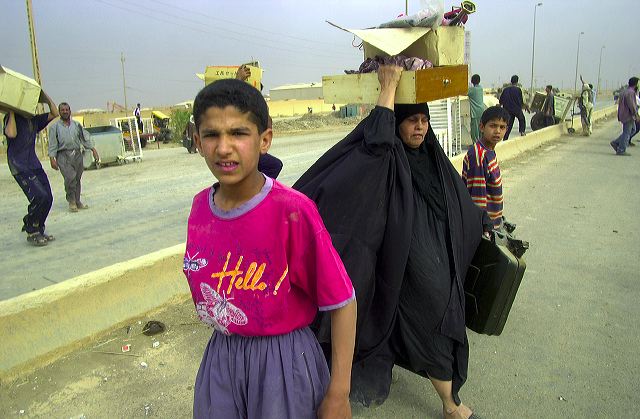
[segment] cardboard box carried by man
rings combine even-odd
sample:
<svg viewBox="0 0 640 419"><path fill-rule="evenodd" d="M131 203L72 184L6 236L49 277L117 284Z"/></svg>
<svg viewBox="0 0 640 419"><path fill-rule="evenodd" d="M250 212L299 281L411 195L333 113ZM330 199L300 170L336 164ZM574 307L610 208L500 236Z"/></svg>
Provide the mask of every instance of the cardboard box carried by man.
<svg viewBox="0 0 640 419"><path fill-rule="evenodd" d="M5 110L12 110L25 116L32 116L36 114L36 110L41 94L41 87L36 81L26 76L2 66L0 66L0 111Z"/></svg>

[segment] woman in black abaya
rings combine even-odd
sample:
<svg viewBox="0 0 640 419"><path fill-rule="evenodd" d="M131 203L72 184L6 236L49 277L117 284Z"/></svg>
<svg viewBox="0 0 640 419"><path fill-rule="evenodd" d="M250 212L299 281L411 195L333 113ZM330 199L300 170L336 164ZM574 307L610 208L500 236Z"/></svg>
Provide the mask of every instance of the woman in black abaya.
<svg viewBox="0 0 640 419"><path fill-rule="evenodd" d="M395 364L430 379L441 399L445 419L474 417L470 409L460 402L458 392L466 379L469 353L465 325L463 278L483 234L483 224L491 225L485 213L473 204L465 185L442 150L429 123L429 110L427 104L393 106L401 69L394 66L381 66L378 72L380 94L376 108L352 133L326 153L293 186L314 200L336 247L354 284L358 301L357 341L352 376L351 399L367 405L383 403L389 393L392 369ZM319 318L316 331L319 341L324 344L331 338L327 323Z"/></svg>

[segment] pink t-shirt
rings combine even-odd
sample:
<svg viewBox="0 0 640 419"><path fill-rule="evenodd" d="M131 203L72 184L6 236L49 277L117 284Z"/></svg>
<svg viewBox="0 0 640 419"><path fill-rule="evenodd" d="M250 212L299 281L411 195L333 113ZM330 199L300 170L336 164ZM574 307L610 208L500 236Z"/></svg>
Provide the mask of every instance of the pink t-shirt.
<svg viewBox="0 0 640 419"><path fill-rule="evenodd" d="M334 310L347 304L356 297L352 284L324 226L314 203L302 194L267 177L265 185L257 195L236 209L226 212L213 205L214 188L208 188L195 195L189 219L184 269L198 314L201 320L226 334L237 334L245 336L260 336L284 334L309 325L318 311Z"/></svg>

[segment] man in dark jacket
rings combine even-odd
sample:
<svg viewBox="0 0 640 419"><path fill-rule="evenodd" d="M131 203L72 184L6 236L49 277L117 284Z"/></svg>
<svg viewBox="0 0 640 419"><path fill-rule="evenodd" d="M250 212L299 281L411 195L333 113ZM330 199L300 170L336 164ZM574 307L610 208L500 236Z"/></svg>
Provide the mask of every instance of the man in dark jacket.
<svg viewBox="0 0 640 419"><path fill-rule="evenodd" d="M528 109L528 108L523 102L523 98L522 91L518 84L519 79L517 75L513 75L511 78L511 85L507 87L503 90L499 100L500 105L507 110L510 115L510 119L508 122L507 130L504 139L505 142L508 138L512 129L515 120L517 117L519 124L519 132L521 136L525 136L526 122L523 112L523 108Z"/></svg>

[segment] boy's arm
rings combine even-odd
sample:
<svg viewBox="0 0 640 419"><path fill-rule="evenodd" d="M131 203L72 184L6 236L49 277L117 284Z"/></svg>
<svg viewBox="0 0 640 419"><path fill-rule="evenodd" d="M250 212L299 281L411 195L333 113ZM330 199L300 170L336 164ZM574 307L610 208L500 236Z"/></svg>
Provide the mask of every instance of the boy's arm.
<svg viewBox="0 0 640 419"><path fill-rule="evenodd" d="M17 135L17 127L15 119L15 115L14 111L9 111L7 124L6 124L4 133L8 139L12 139L16 137Z"/></svg>
<svg viewBox="0 0 640 419"><path fill-rule="evenodd" d="M318 411L318 418L351 418L351 410L349 402L349 398L351 379L351 372L355 342L356 316L356 303L355 299L348 304L331 312L331 330L332 352L331 378L327 392Z"/></svg>

